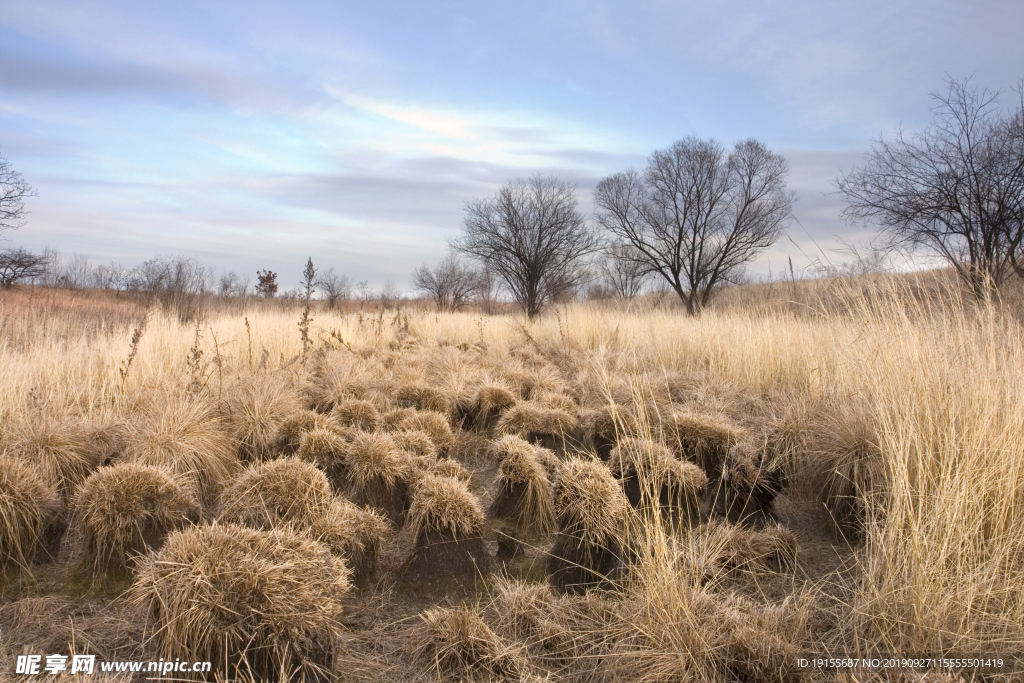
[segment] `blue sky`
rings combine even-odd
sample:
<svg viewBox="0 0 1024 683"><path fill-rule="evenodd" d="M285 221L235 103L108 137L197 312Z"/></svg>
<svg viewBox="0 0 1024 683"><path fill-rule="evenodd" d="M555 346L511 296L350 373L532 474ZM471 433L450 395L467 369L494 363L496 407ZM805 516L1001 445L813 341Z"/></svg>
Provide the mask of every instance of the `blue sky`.
<svg viewBox="0 0 1024 683"><path fill-rule="evenodd" d="M1007 91L1024 75L1024 3L1019 0L935 0L651 2L347 2L0 0L0 151L38 192L24 228L4 235L11 243L133 265L156 254L194 254L217 271L275 270L286 287L297 285L306 258L379 287L389 278L405 289L414 266L442 259L448 239L460 233L465 201L488 195L509 179L550 172L577 184L582 207L589 212L591 190L604 175L643 165L648 154L690 134L730 144L754 136L788 158L797 202L790 234L753 266L753 273L778 272L790 256L798 268L814 257L835 259L836 236L856 242L871 232L840 222L841 199L826 194L838 171L858 161L872 140L897 128L920 129L931 119L929 93L943 89L947 75Z"/></svg>

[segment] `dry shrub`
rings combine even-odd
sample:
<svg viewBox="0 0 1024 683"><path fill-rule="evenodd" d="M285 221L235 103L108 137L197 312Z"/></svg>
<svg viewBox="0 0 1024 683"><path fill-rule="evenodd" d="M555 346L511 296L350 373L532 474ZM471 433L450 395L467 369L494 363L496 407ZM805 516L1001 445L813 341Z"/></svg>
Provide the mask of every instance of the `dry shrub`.
<svg viewBox="0 0 1024 683"><path fill-rule="evenodd" d="M426 432L419 430L393 432L391 436L397 447L413 456L423 458L436 459L438 455L438 449L430 435Z"/></svg>
<svg viewBox="0 0 1024 683"><path fill-rule="evenodd" d="M754 447L745 442L731 447L722 467L716 506L731 522L750 521L757 523L766 521L772 517L774 500L783 488L783 478L779 472L769 470L759 464L761 457Z"/></svg>
<svg viewBox="0 0 1024 683"><path fill-rule="evenodd" d="M494 444L495 454L500 463L495 482L496 491L490 509L491 516L511 523L511 538L499 538L499 560L516 555L520 549L520 539L542 537L554 531L556 527L551 486L547 472L539 456L541 449L516 436L504 436Z"/></svg>
<svg viewBox="0 0 1024 683"><path fill-rule="evenodd" d="M673 445L678 445L680 456L698 464L711 479L716 479L720 476L723 463L731 447L745 439L745 431L722 416L687 412L678 412L673 414L667 425L668 435Z"/></svg>
<svg viewBox="0 0 1024 683"><path fill-rule="evenodd" d="M10 455L21 459L40 474L57 492L65 502L70 500L77 488L90 472L99 465L102 453L90 439L89 431L82 423L66 416L62 418L45 411L34 410L29 412L20 412L8 417L0 432L0 447Z"/></svg>
<svg viewBox="0 0 1024 683"><path fill-rule="evenodd" d="M414 657L440 680L479 681L520 680L527 667L526 661L519 649L504 642L484 621L477 610L464 606L450 608L438 607L430 608L421 614L421 623L415 634Z"/></svg>
<svg viewBox="0 0 1024 683"><path fill-rule="evenodd" d="M124 459L142 464L163 467L195 484L200 502L206 505L211 504L226 481L237 472L240 466L232 441L225 429L223 420L206 406L197 401L171 403L153 410L140 424L132 425L133 432L126 448Z"/></svg>
<svg viewBox="0 0 1024 683"><path fill-rule="evenodd" d="M37 553L38 545L48 525L54 520L61 509L61 501L53 485L35 468L19 459L0 452L0 570L14 564L25 569Z"/></svg>
<svg viewBox="0 0 1024 683"><path fill-rule="evenodd" d="M425 410L406 416L398 423L397 431L419 431L427 433L433 441L440 455L444 455L456 440L450 424L446 416L440 412Z"/></svg>
<svg viewBox="0 0 1024 683"><path fill-rule="evenodd" d="M164 469L132 462L126 462L100 468L85 480L74 499L72 533L81 543L82 565L91 575L122 574L130 571L136 556L160 547L168 533L199 521L200 508L192 490L178 481L171 473Z"/></svg>
<svg viewBox="0 0 1024 683"><path fill-rule="evenodd" d="M221 521L242 524L262 529L269 529L283 522L299 522L306 523L326 513L334 500L330 484L323 472L313 465L293 457L254 464L249 467L224 490L219 515Z"/></svg>
<svg viewBox="0 0 1024 683"><path fill-rule="evenodd" d="M348 475L356 503L380 509L398 529L403 525L409 502L409 486L411 482L412 467L409 455L400 449L388 434L377 432L354 432L345 453L348 469Z"/></svg>
<svg viewBox="0 0 1024 683"><path fill-rule="evenodd" d="M333 557L326 546L290 529L256 530L240 526L215 524L171 533L160 552L140 560L131 597L148 608L150 625L158 654L168 661L176 657L193 661L211 661L216 668L216 675L244 680L265 681L332 681L337 643L342 634L341 624L342 600L349 588L349 572L343 560Z"/></svg>
<svg viewBox="0 0 1024 683"><path fill-rule="evenodd" d="M374 404L365 400L352 399L336 403L330 413L331 420L343 429L351 428L366 431L373 431L379 428L381 423L381 415Z"/></svg>
<svg viewBox="0 0 1024 683"><path fill-rule="evenodd" d="M548 567L552 585L562 591L579 592L593 586L610 587L620 564L620 554L624 520L628 504L618 483L607 468L599 462L577 458L571 458L564 462L554 486L555 510L558 523L558 534L549 559Z"/></svg>
<svg viewBox="0 0 1024 683"><path fill-rule="evenodd" d="M347 566L351 569L354 582L361 583L369 579L375 570L381 547L391 530L391 525L380 515L372 510L362 508L346 500L335 500L324 514L314 517L298 527L315 540L325 545L335 554L345 559Z"/></svg>
<svg viewBox="0 0 1024 683"><path fill-rule="evenodd" d="M236 383L226 391L227 395L220 405L227 428L238 444L238 455L244 461L264 460L276 455L282 428L290 417L300 410L300 401L298 395L281 381L273 376L260 375L246 378Z"/></svg>
<svg viewBox="0 0 1024 683"><path fill-rule="evenodd" d="M502 413L514 405L519 398L505 385L498 383L488 383L479 386L474 394L468 413L467 426L471 426L479 429L486 430L494 426Z"/></svg>
<svg viewBox="0 0 1024 683"><path fill-rule="evenodd" d="M323 471L334 488L339 491L344 490L349 484L349 477L347 461L347 454L349 447L349 438L334 429L326 428L316 428L302 435L296 455L299 459L312 464Z"/></svg>
<svg viewBox="0 0 1024 683"><path fill-rule="evenodd" d="M480 502L470 491L465 482L446 477L425 474L415 488L411 510L409 514L416 548L409 568L414 578L432 583L448 583L453 581L472 584L479 576L488 573L490 562L482 538L485 519Z"/></svg>
<svg viewBox="0 0 1024 683"><path fill-rule="evenodd" d="M300 447L302 438L306 433L316 429L328 429L330 422L328 418L313 410L300 410L284 418L279 427L274 442L274 454L278 456L286 456L295 455Z"/></svg>

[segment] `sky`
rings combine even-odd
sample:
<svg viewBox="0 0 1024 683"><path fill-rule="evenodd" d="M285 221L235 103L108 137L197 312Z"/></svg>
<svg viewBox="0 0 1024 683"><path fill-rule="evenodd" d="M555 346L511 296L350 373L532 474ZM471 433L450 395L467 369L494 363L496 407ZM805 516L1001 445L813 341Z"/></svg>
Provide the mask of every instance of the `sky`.
<svg viewBox="0 0 1024 683"><path fill-rule="evenodd" d="M831 185L842 169L850 169L880 136L923 129L931 119L932 95L951 77L1008 93L1024 74L1024 3L1019 0L802 0L585 2L572 0L361 2L335 0L162 2L151 0L0 0L0 152L37 191L24 227L2 234L7 245L87 255L93 264L115 261L130 267L156 255L193 255L218 272L234 271L255 281L256 269L274 270L284 290L298 285L306 259L379 289L388 279L407 292L414 267L438 262L461 231L467 201L492 195L504 182L541 173L575 183L583 213L592 211L592 190L603 176L644 165L649 154L685 137L713 138L727 146L753 136L787 159L797 201L788 234L751 266L751 275L779 274L790 257L798 270L814 262L840 263L842 243L863 243L873 230L841 221L842 202Z"/></svg>

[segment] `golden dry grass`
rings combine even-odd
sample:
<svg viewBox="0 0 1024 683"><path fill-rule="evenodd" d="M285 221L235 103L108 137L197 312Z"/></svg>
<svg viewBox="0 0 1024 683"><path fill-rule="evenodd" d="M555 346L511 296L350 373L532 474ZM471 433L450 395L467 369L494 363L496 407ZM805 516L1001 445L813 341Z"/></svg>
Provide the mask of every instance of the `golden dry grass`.
<svg viewBox="0 0 1024 683"><path fill-rule="evenodd" d="M222 677L261 681L321 680L333 667L341 627L338 619L342 611L342 599L349 589L349 572L342 560L332 557L325 546L287 528L264 531L231 525L212 525L173 533L160 551L141 560L131 592L133 599L147 608L159 655L165 659L187 658L193 661L211 661Z"/></svg>
<svg viewBox="0 0 1024 683"><path fill-rule="evenodd" d="M572 304L534 321L469 313L318 314L318 349L303 366L294 312L277 302L248 311L254 359L243 319L230 312L212 314L207 324L220 341L220 352L207 341L207 358L219 357L199 394L188 395L186 362L195 331L155 310L126 379L117 372L128 353L131 322L102 333L74 318L48 323L44 313L10 313L9 336L0 347L2 437L11 454L18 427L37 421L43 404L57 425L124 423L124 459L165 464L214 497L239 468L236 455L244 433L224 421L217 402L231 397L235 381L266 372L287 374L307 405L326 413L344 401L369 400L382 414L382 428L393 431L415 415L395 409L394 388L431 386L427 379L451 374L430 400L408 396L408 403L443 409L432 421L450 430L451 410L483 386L499 386L538 406L579 404L580 426L571 437L601 453L626 435L659 439L705 466L712 481L732 446L745 443L766 456L769 470L781 464L792 486L783 496L814 509L815 525L832 519L855 532L833 544L846 563L839 576L823 575L785 606L765 595L754 604L734 599L725 580L701 586L679 558L687 532L649 525L629 531L650 544L622 589L622 618L544 617L550 622L605 629L575 651L595 653L620 680L771 680L770 672L792 672L787 659L773 660L770 652L813 651L820 646L884 652L946 652L993 649L1024 654L1024 439L1020 379L1024 374L1024 334L1012 301L977 305L929 274L915 281L894 277L828 281L732 290L697 319L648 300L631 308ZM47 480L70 494L95 464L81 467L52 455ZM296 448L317 417L310 414L279 426L274 452ZM815 599L830 605L835 593L842 597L830 631L810 634L805 627ZM579 663L551 671L553 680L594 680L599 674ZM33 462L38 448L18 450L17 458ZM759 562L742 562L753 569L720 571L757 575ZM619 514L631 527L647 523ZM549 471L578 467L570 461Z"/></svg>
<svg viewBox="0 0 1024 683"><path fill-rule="evenodd" d="M15 565L26 568L46 527L61 509L61 501L55 489L36 469L19 459L0 453L0 568Z"/></svg>
<svg viewBox="0 0 1024 683"><path fill-rule="evenodd" d="M123 573L131 569L135 556L159 547L168 533L199 521L200 507L188 485L183 486L168 470L131 461L101 468L89 476L78 490L73 503L72 532L81 542L82 566L94 575Z"/></svg>
<svg viewBox="0 0 1024 683"><path fill-rule="evenodd" d="M413 537L417 538L430 530L452 535L457 538L467 538L481 535L485 519L483 510L479 500L469 489L465 482L448 477L428 474L420 479L414 491L412 506L409 514Z"/></svg>

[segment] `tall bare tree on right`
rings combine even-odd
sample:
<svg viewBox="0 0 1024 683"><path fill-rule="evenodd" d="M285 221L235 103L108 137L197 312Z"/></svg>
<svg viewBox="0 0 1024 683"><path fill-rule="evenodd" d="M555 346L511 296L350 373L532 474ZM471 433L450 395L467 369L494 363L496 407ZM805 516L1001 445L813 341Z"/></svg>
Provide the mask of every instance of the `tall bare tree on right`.
<svg viewBox="0 0 1024 683"><path fill-rule="evenodd" d="M785 190L789 164L753 138L739 143L729 152L717 142L690 137L674 143L669 149L653 152L643 173L631 170L602 179L594 192L598 223L628 248L619 256L632 259L643 269L664 279L678 295L692 316L705 307L718 287L734 281L746 264L780 238L790 217L794 195Z"/></svg>
<svg viewBox="0 0 1024 683"><path fill-rule="evenodd" d="M890 246L905 246L937 255L951 265L978 299L998 294L1001 286L1014 271L1024 275L1024 91L1015 112L1003 112L999 106L1000 92L974 88L967 79L948 81L948 92L932 94L935 102L933 123L917 135L897 131L890 140L877 140L861 165L840 176L834 183L847 202L844 215L850 221L877 225Z"/></svg>

